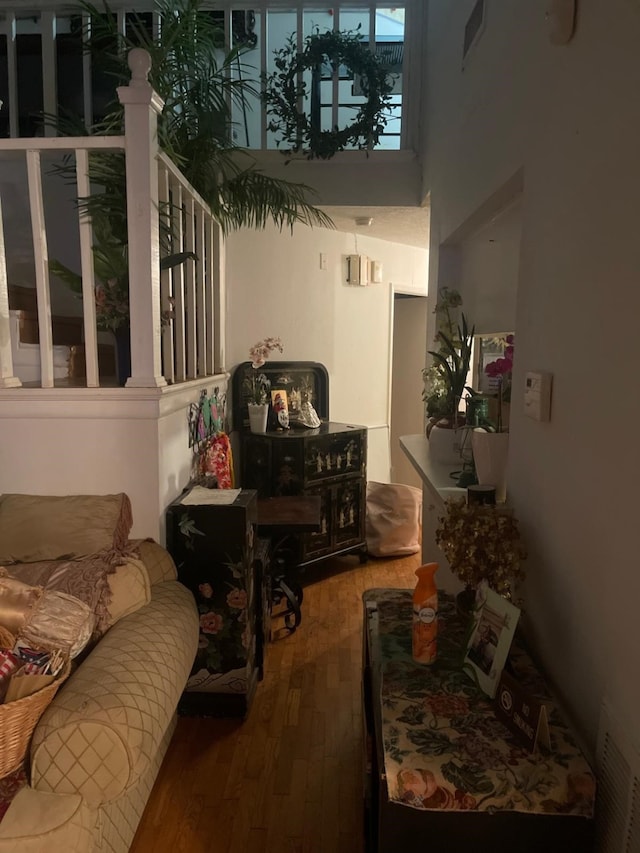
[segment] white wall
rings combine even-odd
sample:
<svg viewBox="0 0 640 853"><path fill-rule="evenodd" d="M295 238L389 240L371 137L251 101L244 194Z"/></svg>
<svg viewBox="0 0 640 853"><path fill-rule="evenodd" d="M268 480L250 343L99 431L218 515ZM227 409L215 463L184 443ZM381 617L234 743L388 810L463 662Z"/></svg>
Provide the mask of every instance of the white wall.
<svg viewBox="0 0 640 853"><path fill-rule="evenodd" d="M391 281L424 282L427 274L427 251L354 234L296 226L293 235L271 226L260 232L245 230L231 235L227 242L228 301L227 310L227 360L230 367L248 359L248 347L266 336L281 336L284 346L283 359L319 361L325 365L329 374L331 421L360 424L370 427L368 470L369 479L388 482L390 469L389 446L389 378L391 351ZM346 285L346 255L358 252L382 262L384 283L361 287ZM320 270L320 252L326 254L327 270Z"/></svg>
<svg viewBox="0 0 640 853"><path fill-rule="evenodd" d="M459 289L463 297L463 309L469 322L475 326L476 334L482 334L513 330L516 319L516 305L521 239L521 196L515 202L459 244L460 260L460 272Z"/></svg>
<svg viewBox="0 0 640 853"><path fill-rule="evenodd" d="M421 479L400 447L399 438L404 435L421 434L425 427L425 411L422 396L423 387L422 368L425 363L427 319L427 299L423 297L406 298L396 297L394 303L393 366L391 426L391 481L421 488Z"/></svg>
<svg viewBox="0 0 640 853"><path fill-rule="evenodd" d="M67 494L102 494L126 492L131 499L133 510L132 538L152 537L164 544L164 516L167 505L180 493L189 480L192 452L188 444L187 416L189 404L197 402L202 388L211 390L214 384L224 390L225 380L220 377L209 382L201 381L164 389L135 390L131 389L52 389L19 389L3 391L0 424L0 493Z"/></svg>
<svg viewBox="0 0 640 853"><path fill-rule="evenodd" d="M634 722L640 686L633 674L640 668L640 651L636 628L640 581L637 535L637 485L640 455L632 427L640 421L640 397L632 391L635 370L640 362L640 339L633 325L640 312L638 216L640 112L636 108L640 80L637 46L640 35L640 6L627 0L580 3L576 35L567 46L551 46L546 33L544 3L489 3L485 31L463 73L460 64L463 30L474 1L430 0L428 35L428 165L425 189L431 189L433 271L437 273L439 245L474 217L481 206L519 171L523 172L522 229L516 320L515 385L512 399L509 494L529 544L525 623L552 678L593 747L601 700L608 695L621 719ZM537 423L523 417L523 371L538 368L554 373L552 422Z"/></svg>

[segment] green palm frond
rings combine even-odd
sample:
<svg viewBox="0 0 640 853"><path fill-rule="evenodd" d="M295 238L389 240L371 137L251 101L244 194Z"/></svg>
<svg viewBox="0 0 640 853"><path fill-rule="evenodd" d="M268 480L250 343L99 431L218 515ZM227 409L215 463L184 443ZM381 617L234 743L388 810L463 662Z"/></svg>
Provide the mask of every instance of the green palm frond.
<svg viewBox="0 0 640 853"><path fill-rule="evenodd" d="M331 219L311 203L315 193L308 186L267 176L258 169L247 151L233 143L232 105L250 109L249 97L259 95L259 88L251 78L252 69L243 62L244 47L233 47L225 52L223 30L217 19L203 8L203 0L155 0L155 9L162 22L159 37L151 36L139 15L128 18L128 35L119 32L116 15L105 0L102 9L87 0L80 0L79 7L91 17L91 30L86 32L85 45L97 67L113 79L114 98L103 119L92 126L91 133L103 135L123 134L124 111L115 96L116 86L129 84L130 75L126 56L133 46L143 47L151 56L150 83L165 103L158 124L158 137L161 148L170 156L209 205L225 231L246 227L263 228L271 220L281 229L299 223L332 227ZM93 154L90 163L90 178L93 184L104 188L103 199L96 194L80 203L91 217L111 211L116 219L112 230L126 240L126 201L118 205L117 194L123 195L126 182L124 162L120 155ZM72 126L78 131L81 123L66 117L58 122L58 131L67 134Z"/></svg>

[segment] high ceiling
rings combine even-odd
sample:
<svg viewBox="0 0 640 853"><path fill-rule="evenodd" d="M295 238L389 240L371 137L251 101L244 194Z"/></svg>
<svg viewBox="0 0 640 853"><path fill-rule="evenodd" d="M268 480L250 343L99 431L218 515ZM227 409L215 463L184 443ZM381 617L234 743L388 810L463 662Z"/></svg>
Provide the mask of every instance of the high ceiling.
<svg viewBox="0 0 640 853"><path fill-rule="evenodd" d="M327 206L322 208L333 220L337 230L374 237L385 240L427 249L429 245L429 207L387 207ZM357 224L356 220L371 218L371 225Z"/></svg>

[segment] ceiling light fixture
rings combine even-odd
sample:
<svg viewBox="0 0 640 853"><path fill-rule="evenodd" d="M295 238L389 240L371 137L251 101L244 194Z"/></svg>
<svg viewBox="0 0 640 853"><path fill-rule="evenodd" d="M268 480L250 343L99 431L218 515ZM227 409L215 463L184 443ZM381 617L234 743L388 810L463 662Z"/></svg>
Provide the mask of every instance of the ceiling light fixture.
<svg viewBox="0 0 640 853"><path fill-rule="evenodd" d="M357 226L366 227L370 227L373 223L373 218L369 217L356 217L355 222Z"/></svg>

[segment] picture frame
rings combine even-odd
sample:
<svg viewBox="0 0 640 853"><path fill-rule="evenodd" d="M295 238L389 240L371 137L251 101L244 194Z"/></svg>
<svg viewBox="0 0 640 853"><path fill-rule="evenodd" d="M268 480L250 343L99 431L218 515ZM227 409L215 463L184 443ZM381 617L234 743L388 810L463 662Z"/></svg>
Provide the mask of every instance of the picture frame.
<svg viewBox="0 0 640 853"><path fill-rule="evenodd" d="M273 429L289 429L289 404L287 392L284 388L272 388L270 393L271 401L271 410L273 417Z"/></svg>
<svg viewBox="0 0 640 853"><path fill-rule="evenodd" d="M474 624L467 646L465 657L465 664L473 669L480 688L490 697L494 699L501 674L507 659L520 614L520 609L488 587L485 582L478 587L476 599L476 609L473 614Z"/></svg>

